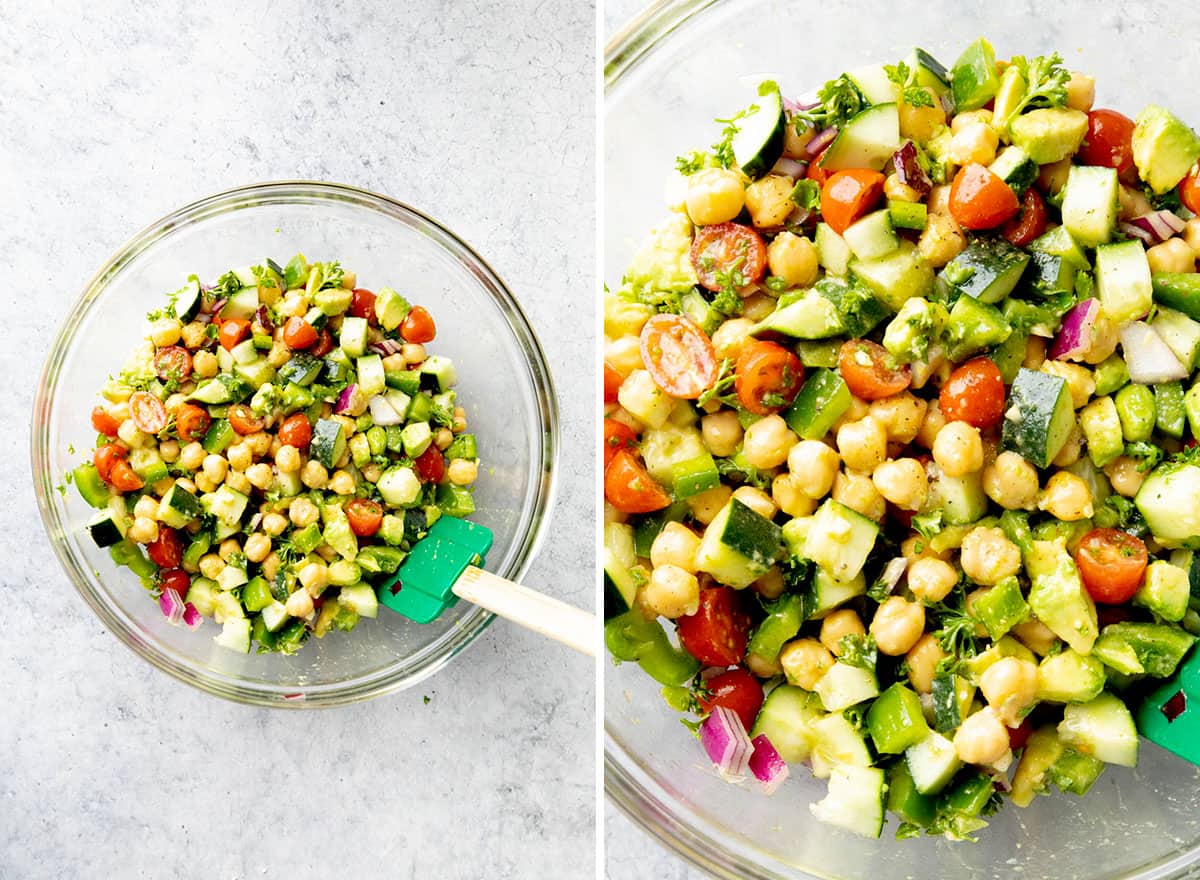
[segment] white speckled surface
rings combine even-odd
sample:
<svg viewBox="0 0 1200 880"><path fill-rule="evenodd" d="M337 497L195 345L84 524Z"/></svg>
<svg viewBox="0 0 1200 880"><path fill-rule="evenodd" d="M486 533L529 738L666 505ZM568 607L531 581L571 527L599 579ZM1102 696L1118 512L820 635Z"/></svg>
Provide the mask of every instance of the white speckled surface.
<svg viewBox="0 0 1200 880"><path fill-rule="evenodd" d="M250 181L298 177L331 179L391 194L434 215L479 249L522 300L555 368L562 415L562 473L553 530L558 535L593 534L592 297L594 8L586 2L221 2L146 5L127 3L5 4L0 39L0 249L8 281L0 295L7 316L2 361L19 427L0 434L4 632L0 653L6 700L0 715L0 878L105 877L305 878L319 876L453 878L592 877L594 837L593 671L590 662L500 621L443 673L414 690L348 708L306 714L252 709L216 700L160 674L122 646L92 617L52 558L37 515L28 470L28 421L37 374L53 332L84 283L115 248L152 219L201 196ZM593 605L592 542L551 539L527 579L581 605Z"/></svg>

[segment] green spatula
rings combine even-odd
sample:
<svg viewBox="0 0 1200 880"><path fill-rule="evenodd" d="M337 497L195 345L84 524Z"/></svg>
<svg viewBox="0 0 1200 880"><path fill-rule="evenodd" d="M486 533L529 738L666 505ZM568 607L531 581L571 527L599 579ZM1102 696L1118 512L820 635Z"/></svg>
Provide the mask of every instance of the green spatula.
<svg viewBox="0 0 1200 880"><path fill-rule="evenodd" d="M380 604L418 623L430 623L461 598L529 629L554 639L590 656L595 656L597 631L594 615L480 569L493 541L491 532L482 525L443 515L430 528L427 536L418 542L395 574L377 589Z"/></svg>
<svg viewBox="0 0 1200 880"><path fill-rule="evenodd" d="M1193 650L1180 666L1173 677L1162 684L1147 697L1138 711L1136 720L1138 729L1142 736L1194 764L1200 765L1200 651Z"/></svg>

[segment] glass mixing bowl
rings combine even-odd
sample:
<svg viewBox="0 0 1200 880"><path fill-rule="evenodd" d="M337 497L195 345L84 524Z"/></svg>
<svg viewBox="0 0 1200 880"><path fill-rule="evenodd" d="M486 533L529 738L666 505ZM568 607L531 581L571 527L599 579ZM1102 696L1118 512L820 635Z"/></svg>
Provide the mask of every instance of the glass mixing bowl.
<svg viewBox="0 0 1200 880"><path fill-rule="evenodd" d="M1180 44L1177 18L1138 6L1104 7L1069 0L1060 4L1004 3L984 15L963 5L896 0L864 2L696 1L658 4L645 12L611 42L606 53L604 281L616 285L638 240L663 213L664 181L677 155L716 141L720 126L712 122L749 104L760 79L775 79L789 95L811 90L847 68L871 62L895 62L919 44L949 64L971 40L986 35L1002 57L1062 51L1069 66L1097 75L1098 104L1135 112L1147 103L1160 102L1192 122L1200 120L1200 91L1182 87L1191 55ZM658 687L634 663L605 669L606 789L616 804L640 826L692 863L722 878L962 878L1181 877L1200 864L1200 770L1145 742L1137 770L1109 767L1088 796L1042 796L1027 810L1006 807L974 844L925 839L896 843L892 819L878 842L856 838L815 821L807 805L824 795L825 784L801 769L771 798L719 780L700 747L663 703ZM1154 58L1154 76L1145 76L1148 58Z"/></svg>
<svg viewBox="0 0 1200 880"><path fill-rule="evenodd" d="M482 467L475 494L477 513L471 518L492 530L496 540L485 567L505 577L519 580L533 559L551 507L558 434L556 402L548 368L535 334L513 295L481 257L433 219L393 199L346 186L308 182L283 182L249 186L206 198L157 221L122 247L92 279L64 322L43 369L33 411L32 461L39 507L54 550L79 594L120 640L157 667L208 692L239 701L270 706L313 707L353 702L412 685L437 671L484 630L492 615L462 602L429 625L417 625L385 609L353 631L310 640L296 655L233 653L214 644L215 625L207 621L198 632L170 625L130 571L114 566L107 551L96 547L83 527L92 512L71 486L63 494L54 489L89 450L95 434L88 420L103 378L118 371L143 332L146 312L163 304L163 293L178 288L191 272L212 280L232 266L257 263L269 255L281 262L300 250L314 260L338 259L367 286L388 285L429 308L439 325L435 350L455 360L459 395L481 447Z"/></svg>

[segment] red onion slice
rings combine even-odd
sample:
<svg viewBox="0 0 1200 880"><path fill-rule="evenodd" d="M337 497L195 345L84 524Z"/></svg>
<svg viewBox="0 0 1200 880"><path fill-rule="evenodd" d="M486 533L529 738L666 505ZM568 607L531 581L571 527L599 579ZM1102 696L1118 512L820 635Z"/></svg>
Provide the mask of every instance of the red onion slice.
<svg viewBox="0 0 1200 880"><path fill-rule="evenodd" d="M805 147L806 152L810 157L815 158L829 146L838 134L838 130L835 126L823 130L813 137Z"/></svg>
<svg viewBox="0 0 1200 880"><path fill-rule="evenodd" d="M198 629L202 622L203 618L193 604L189 602L185 604L182 618L184 623L190 630L194 630Z"/></svg>
<svg viewBox="0 0 1200 880"><path fill-rule="evenodd" d="M773 794L788 777L789 768L765 734L760 734L751 741L753 750L748 763L749 770L762 785L764 793L768 795Z"/></svg>
<svg viewBox="0 0 1200 880"><path fill-rule="evenodd" d="M805 175L808 166L807 162L792 159L785 157L781 157L773 167L771 173L778 175L786 176L794 180L801 178Z"/></svg>
<svg viewBox="0 0 1200 880"><path fill-rule="evenodd" d="M1100 314L1100 302L1093 297L1076 304L1064 317L1058 335L1050 349L1048 357L1057 360L1081 360L1092 346L1094 325Z"/></svg>
<svg viewBox="0 0 1200 880"><path fill-rule="evenodd" d="M160 609L171 625L178 625L183 618L185 611L185 604L177 591L170 589L164 589L159 597Z"/></svg>
<svg viewBox="0 0 1200 880"><path fill-rule="evenodd" d="M821 105L819 101L815 101L807 102L795 100L784 97L782 101L784 109L789 116L798 112L805 112L814 109Z"/></svg>
<svg viewBox="0 0 1200 880"><path fill-rule="evenodd" d="M906 141L893 155L893 161L897 174L898 179L921 195L929 193L932 188L932 182L920 164L916 146L910 141Z"/></svg>
<svg viewBox="0 0 1200 880"><path fill-rule="evenodd" d="M1158 210L1136 217L1131 220L1121 224L1121 229L1129 234L1139 238L1149 244L1156 244L1165 241L1184 230L1186 223L1169 210ZM1146 238L1134 230L1140 230L1150 237Z"/></svg>
<svg viewBox="0 0 1200 880"><path fill-rule="evenodd" d="M723 776L736 778L744 775L749 765L750 758L754 749L741 721L732 711L724 707L716 707L700 727L700 739L708 755Z"/></svg>

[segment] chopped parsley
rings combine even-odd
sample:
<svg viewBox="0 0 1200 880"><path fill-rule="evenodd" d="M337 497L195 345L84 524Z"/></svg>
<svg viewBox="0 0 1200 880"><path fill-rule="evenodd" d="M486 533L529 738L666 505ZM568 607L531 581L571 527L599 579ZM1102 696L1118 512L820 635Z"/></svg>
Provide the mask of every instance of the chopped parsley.
<svg viewBox="0 0 1200 880"><path fill-rule="evenodd" d="M912 107L930 107L934 104L929 91L915 83L915 70L911 70L904 61L896 65L884 65L885 72L889 80L899 86L901 91L901 100L906 104Z"/></svg>
<svg viewBox="0 0 1200 880"><path fill-rule="evenodd" d="M861 92L848 75L844 74L825 83L818 93L819 104L816 108L806 111L799 111L793 116L798 127L801 123L817 129L842 126L861 111L867 104Z"/></svg>

